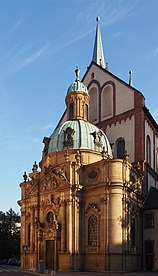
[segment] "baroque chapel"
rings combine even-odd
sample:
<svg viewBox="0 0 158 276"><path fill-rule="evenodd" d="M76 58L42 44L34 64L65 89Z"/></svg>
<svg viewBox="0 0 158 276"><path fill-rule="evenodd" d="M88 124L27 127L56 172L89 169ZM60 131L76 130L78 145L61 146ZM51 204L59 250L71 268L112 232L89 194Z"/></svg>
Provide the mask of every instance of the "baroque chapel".
<svg viewBox="0 0 158 276"><path fill-rule="evenodd" d="M156 228L158 201L158 125L145 105L145 100L143 94L132 86L132 73L130 72L129 85L110 72L104 58L100 27L100 20L97 16L96 34L92 61L81 81L79 75L80 71L77 65L75 72L75 80L68 88L65 100L66 104L66 109L55 129L51 135L43 139L44 146L42 158L38 165L34 163L32 170L28 175L24 172L24 181L20 184L21 190L21 198L18 202L21 208L21 269L44 272L59 271L114 271L121 272L125 271L152 270L158 269L157 256L158 240L156 236Z"/></svg>

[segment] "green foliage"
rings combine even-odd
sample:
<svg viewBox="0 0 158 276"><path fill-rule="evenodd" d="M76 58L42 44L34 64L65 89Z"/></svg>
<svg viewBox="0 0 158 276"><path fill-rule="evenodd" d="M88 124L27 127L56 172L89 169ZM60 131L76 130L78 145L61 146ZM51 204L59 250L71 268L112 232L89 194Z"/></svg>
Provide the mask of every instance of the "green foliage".
<svg viewBox="0 0 158 276"><path fill-rule="evenodd" d="M19 257L20 247L20 217L18 213L15 213L11 207L7 213L6 211L6 214L1 211L0 212L0 258L8 258L6 259L16 256L14 257Z"/></svg>

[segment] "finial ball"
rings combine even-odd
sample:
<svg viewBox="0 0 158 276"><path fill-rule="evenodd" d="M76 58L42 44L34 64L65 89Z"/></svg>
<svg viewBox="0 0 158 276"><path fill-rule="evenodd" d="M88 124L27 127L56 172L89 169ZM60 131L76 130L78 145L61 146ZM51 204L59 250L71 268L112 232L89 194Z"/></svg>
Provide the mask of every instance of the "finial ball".
<svg viewBox="0 0 158 276"><path fill-rule="evenodd" d="M98 16L97 15L96 21L99 22L100 21L100 17Z"/></svg>

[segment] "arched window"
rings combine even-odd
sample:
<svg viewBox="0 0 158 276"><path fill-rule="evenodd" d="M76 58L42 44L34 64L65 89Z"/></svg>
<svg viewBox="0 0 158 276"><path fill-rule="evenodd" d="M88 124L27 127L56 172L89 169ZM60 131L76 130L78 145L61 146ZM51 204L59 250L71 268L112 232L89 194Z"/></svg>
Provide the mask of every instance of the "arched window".
<svg viewBox="0 0 158 276"><path fill-rule="evenodd" d="M88 105L86 103L85 108L85 118L88 122Z"/></svg>
<svg viewBox="0 0 158 276"><path fill-rule="evenodd" d="M98 221L96 216L94 215L93 215L89 217L88 222L88 245L93 246L97 246L98 244Z"/></svg>
<svg viewBox="0 0 158 276"><path fill-rule="evenodd" d="M97 92L97 88L93 87L95 88L93 88L89 91L90 99L90 103L89 118L90 122L97 122L98 120L98 103Z"/></svg>
<svg viewBox="0 0 158 276"><path fill-rule="evenodd" d="M27 232L28 236L27 234L28 238L28 247L30 247L31 233L31 226L29 222L28 227L28 234Z"/></svg>
<svg viewBox="0 0 158 276"><path fill-rule="evenodd" d="M146 162L150 164L151 166L151 141L149 135L147 135L146 140Z"/></svg>
<svg viewBox="0 0 158 276"><path fill-rule="evenodd" d="M112 87L108 85L108 86L105 87L102 92L102 118L109 116L113 114L113 94Z"/></svg>
<svg viewBox="0 0 158 276"><path fill-rule="evenodd" d="M123 138L119 138L116 142L117 158L119 158L123 159L125 154L125 140Z"/></svg>
<svg viewBox="0 0 158 276"><path fill-rule="evenodd" d="M72 120L74 116L74 104L72 102L69 107L69 119Z"/></svg>

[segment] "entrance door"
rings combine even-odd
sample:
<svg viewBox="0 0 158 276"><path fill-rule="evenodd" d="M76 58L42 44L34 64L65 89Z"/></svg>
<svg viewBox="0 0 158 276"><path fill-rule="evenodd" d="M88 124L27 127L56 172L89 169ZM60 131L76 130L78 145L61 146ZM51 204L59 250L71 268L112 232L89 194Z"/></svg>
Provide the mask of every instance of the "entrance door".
<svg viewBox="0 0 158 276"><path fill-rule="evenodd" d="M148 271L152 271L154 267L154 241L152 240L148 240L146 241L145 242L145 254L146 270Z"/></svg>
<svg viewBox="0 0 158 276"><path fill-rule="evenodd" d="M146 255L146 270L148 271L152 271L153 269L153 255Z"/></svg>
<svg viewBox="0 0 158 276"><path fill-rule="evenodd" d="M54 270L54 261L55 257L54 259L55 249L55 241L53 240L46 240L46 269L49 270Z"/></svg>

